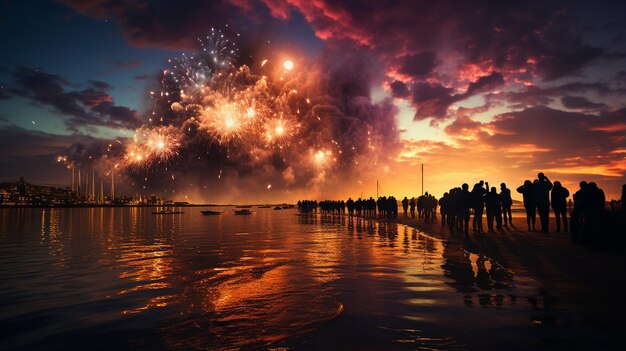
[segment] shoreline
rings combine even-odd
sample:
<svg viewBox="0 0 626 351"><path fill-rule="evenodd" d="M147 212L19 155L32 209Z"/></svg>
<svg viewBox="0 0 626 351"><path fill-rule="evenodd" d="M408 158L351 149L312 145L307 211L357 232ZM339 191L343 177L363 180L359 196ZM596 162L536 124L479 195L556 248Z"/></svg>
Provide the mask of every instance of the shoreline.
<svg viewBox="0 0 626 351"><path fill-rule="evenodd" d="M379 222L396 223L420 230L429 235L460 247L467 251L489 257L517 275L530 275L542 285L551 294L563 299L577 309L592 323L601 325L616 330L620 330L626 327L626 320L623 316L623 312L626 308L626 254L599 251L571 243L569 233L565 232L555 233L554 217L550 217L551 232L547 235L540 232L527 232L525 218L513 217L513 226L493 233L475 234L471 232L471 223L469 237L459 232L451 232L447 227L443 227L439 221L427 223L419 219L404 218L401 213L396 219L374 218ZM483 225L486 229L486 221L483 217Z"/></svg>

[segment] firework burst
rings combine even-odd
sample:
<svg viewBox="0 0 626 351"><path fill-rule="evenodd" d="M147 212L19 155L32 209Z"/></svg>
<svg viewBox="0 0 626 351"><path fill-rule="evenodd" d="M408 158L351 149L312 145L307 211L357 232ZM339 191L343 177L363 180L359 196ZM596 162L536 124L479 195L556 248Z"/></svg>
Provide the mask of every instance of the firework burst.
<svg viewBox="0 0 626 351"><path fill-rule="evenodd" d="M180 145L178 131L174 126L160 126L162 127L150 128L143 127L137 130L133 138L133 142L127 145L124 156L125 165L131 167L148 167L155 163L167 163L173 158L177 156Z"/></svg>

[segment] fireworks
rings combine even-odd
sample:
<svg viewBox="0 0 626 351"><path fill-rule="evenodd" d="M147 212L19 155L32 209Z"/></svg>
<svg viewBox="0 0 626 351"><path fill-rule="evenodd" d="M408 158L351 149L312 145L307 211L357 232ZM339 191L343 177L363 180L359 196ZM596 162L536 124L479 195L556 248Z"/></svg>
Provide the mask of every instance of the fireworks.
<svg viewBox="0 0 626 351"><path fill-rule="evenodd" d="M178 139L176 128L171 127L159 127L154 129L142 128L138 129L133 138L133 142L127 146L124 158L126 165L131 166L147 167L154 163L165 163L178 154L178 150L180 146Z"/></svg>
<svg viewBox="0 0 626 351"><path fill-rule="evenodd" d="M214 172L214 179L221 180L230 175L252 174L264 172L266 179L289 185L323 181L327 176L334 176L338 172L326 172L332 168L340 168L346 171L358 164L356 156L379 149L382 139L371 140L369 132L373 118L386 110L369 106L369 100L362 96L346 99L331 95L346 89L324 89L319 80L326 77L313 69L299 70L294 60L286 59L283 52L271 53L251 65L237 65L238 50L236 44L223 31L212 29L208 35L198 39L200 50L195 53L186 53L168 61L168 65L159 73L160 87L149 92L154 105L143 126L137 129L131 138L108 143L100 155L102 169L117 168L116 172L126 172L137 182L148 183L146 172L158 175L149 177L155 184L160 179L182 182L183 177L174 175L189 171ZM329 79L333 84L344 80ZM346 108L345 104L354 104L353 108ZM372 145L369 149L364 146L365 142ZM67 164L67 158L57 160Z"/></svg>
<svg viewBox="0 0 626 351"><path fill-rule="evenodd" d="M290 60L276 62L270 59L264 59L260 65L261 72L254 73L248 66L236 66L234 60L238 51L234 42L228 40L221 31L212 30L211 34L204 40L200 40L202 50L192 55L184 55L177 59L170 60L171 67L163 71L162 90L158 93L151 94L157 105L164 106L173 121L182 121L188 128L191 123L201 134L201 139L218 144L226 149L238 153L250 153L254 150L259 150L275 147L282 149L291 144L300 131L301 122L311 116L306 114L311 108L310 99L299 95L297 87L301 85L292 73L290 82L285 81L278 68L282 67L286 71L294 70L294 63Z"/></svg>

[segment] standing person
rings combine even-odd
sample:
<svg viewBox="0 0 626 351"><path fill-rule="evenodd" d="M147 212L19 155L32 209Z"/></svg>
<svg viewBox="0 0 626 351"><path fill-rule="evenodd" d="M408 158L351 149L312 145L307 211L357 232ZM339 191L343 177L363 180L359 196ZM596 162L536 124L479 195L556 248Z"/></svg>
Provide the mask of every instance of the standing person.
<svg viewBox="0 0 626 351"><path fill-rule="evenodd" d="M473 223L473 231L479 233L483 232L482 223L482 217L484 210L484 197L486 193L488 188L488 183L486 188L483 188L484 182L482 179L480 182L475 184L470 194L471 202L471 206L474 212Z"/></svg>
<svg viewBox="0 0 626 351"><path fill-rule="evenodd" d="M469 226L469 222L471 202L471 195L469 191L469 184L464 183L461 190L458 192L457 203L458 212L460 223L460 230L464 232L467 237L469 234L468 230Z"/></svg>
<svg viewBox="0 0 626 351"><path fill-rule="evenodd" d="M447 200L448 194L449 193L445 192L442 197L439 201L440 212L441 218L441 222L442 226L446 226L447 220L448 220L447 215L448 210L447 206L448 204Z"/></svg>
<svg viewBox="0 0 626 351"><path fill-rule="evenodd" d="M405 219L406 217L407 219L408 215L407 213L409 202L408 197L407 199L406 195L402 201L402 205Z"/></svg>
<svg viewBox="0 0 626 351"><path fill-rule="evenodd" d="M582 237L584 219L586 216L589 208L588 193L588 185L586 181L581 181L579 184L579 190L574 193L573 196L574 204L570 219L570 236L573 243L578 243Z"/></svg>
<svg viewBox="0 0 626 351"><path fill-rule="evenodd" d="M497 192L496 188L492 187L490 192L485 195L485 200L487 217L488 231L490 232L494 232L493 221L496 220L497 228L498 230L502 230L501 202L500 196Z"/></svg>
<svg viewBox="0 0 626 351"><path fill-rule="evenodd" d="M526 218L528 227L528 231L531 231L531 222L532 224L532 231L535 231L536 213L536 209L535 196L533 188L533 183L529 180L525 180L524 184L515 190L523 195L523 202L526 214Z"/></svg>
<svg viewBox="0 0 626 351"><path fill-rule="evenodd" d="M552 182L541 172L538 175L538 181L534 187L536 199L537 211L538 211L541 223L542 231L546 235L549 231L549 218L550 196L550 191L552 190L553 186Z"/></svg>
<svg viewBox="0 0 626 351"><path fill-rule="evenodd" d="M561 217L563 220L564 231L568 232L567 209L567 199L570 194L567 188L563 187L559 181L555 181L554 186L551 192L551 205L555 215L556 221L556 232L560 232L561 224Z"/></svg>
<svg viewBox="0 0 626 351"><path fill-rule="evenodd" d="M501 202L502 206L502 211L504 222L504 227L507 227L507 224L513 226L512 221L511 209L512 205L511 191L507 188L505 183L501 183L500 188L501 188L500 197ZM508 214L508 220L506 219Z"/></svg>
<svg viewBox="0 0 626 351"><path fill-rule="evenodd" d="M349 198L346 203L348 210L348 214L349 216L353 216L354 211L355 207L355 203L353 199Z"/></svg>
<svg viewBox="0 0 626 351"><path fill-rule="evenodd" d="M411 218L415 219L415 213L416 201L415 197L412 197L410 200L409 204L410 206L410 210Z"/></svg>

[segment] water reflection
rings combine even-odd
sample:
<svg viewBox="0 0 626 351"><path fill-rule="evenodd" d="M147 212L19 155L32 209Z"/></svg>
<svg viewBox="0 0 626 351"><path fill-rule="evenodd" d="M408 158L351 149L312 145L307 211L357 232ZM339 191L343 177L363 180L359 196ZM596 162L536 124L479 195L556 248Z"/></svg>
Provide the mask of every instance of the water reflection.
<svg viewBox="0 0 626 351"><path fill-rule="evenodd" d="M229 349L252 348L290 349L464 349L468 348L499 349L513 339L523 348L532 349L543 345L540 330L548 326L557 332L557 345L568 345L564 335L580 328L576 317L529 277L520 278L491 259L401 225L343 216L297 215L292 211L258 210L254 215L243 218L227 213L220 216L201 216L199 211L187 210L183 216L153 216L148 208L101 208L97 209L0 209L0 329L6 346L32 349L69 348L89 343L103 349L119 348L154 349Z"/></svg>

